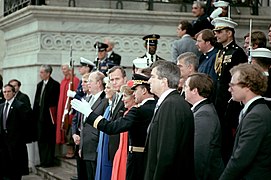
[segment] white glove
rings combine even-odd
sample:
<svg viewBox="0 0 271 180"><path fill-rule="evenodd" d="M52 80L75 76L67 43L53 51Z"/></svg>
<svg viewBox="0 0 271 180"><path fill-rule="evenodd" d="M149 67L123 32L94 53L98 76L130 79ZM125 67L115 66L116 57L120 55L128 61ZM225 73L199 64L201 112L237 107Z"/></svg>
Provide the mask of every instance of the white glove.
<svg viewBox="0 0 271 180"><path fill-rule="evenodd" d="M218 17L222 12L222 8L220 7L216 9L211 13L210 18L212 18L213 19Z"/></svg>
<svg viewBox="0 0 271 180"><path fill-rule="evenodd" d="M75 97L76 93L75 91L69 90L67 92L67 96L73 98Z"/></svg>
<svg viewBox="0 0 271 180"><path fill-rule="evenodd" d="M90 104L85 100L83 98L82 101L81 101L77 99L73 99L71 102L72 108L81 113L85 115L85 117L88 117L89 115L92 111Z"/></svg>

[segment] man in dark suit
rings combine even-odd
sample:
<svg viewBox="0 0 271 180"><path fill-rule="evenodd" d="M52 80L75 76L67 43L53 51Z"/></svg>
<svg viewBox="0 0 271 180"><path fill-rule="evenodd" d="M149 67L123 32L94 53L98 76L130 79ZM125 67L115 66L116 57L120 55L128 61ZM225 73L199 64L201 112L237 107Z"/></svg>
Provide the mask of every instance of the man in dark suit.
<svg viewBox="0 0 271 180"><path fill-rule="evenodd" d="M28 138L27 142L29 143L36 140L36 136L33 133L33 132L36 127L33 125L35 124L34 121L32 114L33 113L32 110L30 100L28 95L20 91L21 83L20 81L16 79L13 79L9 81L9 85L10 83L15 89L15 98L23 103L27 108L27 118L30 119L26 122L29 123L25 126L28 127L28 131L25 132L28 134Z"/></svg>
<svg viewBox="0 0 271 180"><path fill-rule="evenodd" d="M193 105L191 109L194 115L195 128L194 149L194 153L195 171L196 179L205 180L217 180L220 176L224 169L224 165L222 160L221 151L221 131L219 119L214 106L210 101L210 97L213 90L213 82L210 76L201 73L197 73L189 76L185 83L185 92L186 96L185 98L189 103Z"/></svg>
<svg viewBox="0 0 271 180"><path fill-rule="evenodd" d="M109 78L111 85L112 83L113 88L116 93L114 94L112 102L112 106L109 120L112 121L116 120L117 118L122 117L125 111L124 103L122 101L122 95L120 91L121 86L125 84L127 80L125 70L120 66L115 66L109 70ZM119 142L120 138L119 134L115 134L117 135L110 135L109 138L108 149L109 147L109 159L113 162L115 154L119 146Z"/></svg>
<svg viewBox="0 0 271 180"><path fill-rule="evenodd" d="M81 157L84 161L85 165L85 169L87 173L87 179L89 180L93 180L95 179L95 175L97 159L97 149L99 138L99 131L88 124L83 123L82 121L83 126L81 127L80 140L80 149ZM104 87L103 84L103 80L105 76L101 72L97 71L90 73L88 80L88 86L89 92L91 95L91 97L88 103L91 108L95 113L99 115L103 115L105 110L108 105L108 101L105 97ZM88 117L84 117L84 121Z"/></svg>
<svg viewBox="0 0 271 180"><path fill-rule="evenodd" d="M119 66L121 63L121 56L119 54L115 53L113 49L115 44L113 40L109 38L107 38L104 40L104 44L108 45L107 50L106 48L107 56L107 57L109 60L114 62L114 64Z"/></svg>
<svg viewBox="0 0 271 180"><path fill-rule="evenodd" d="M149 127L146 143L146 150L147 155L146 159L145 180L174 179L194 179L194 120L193 115L187 102L181 97L176 89L177 89L180 77L180 71L177 65L170 62L165 61L152 69L151 76L149 80L151 92L159 97L153 117Z"/></svg>
<svg viewBox="0 0 271 180"><path fill-rule="evenodd" d="M126 180L135 180L144 178L144 166L141 164L144 164L144 153L146 137L147 133L147 129L152 118L156 102L152 93L150 93L150 87L147 81L150 78L140 75L135 75L135 79L127 82L127 85L134 89L135 101L137 104L137 106L130 109L124 117L120 117L114 121L108 121L101 116L93 112L87 118L86 122L95 128L104 132L108 134L116 134L128 131L129 135L129 152L127 162ZM81 108L79 107L81 103L77 102L76 104L79 112ZM72 102L73 105L76 102Z"/></svg>
<svg viewBox="0 0 271 180"><path fill-rule="evenodd" d="M20 81L16 79L13 79L9 81L9 85L10 83L15 89L15 94L16 92L15 97L16 99L24 103L27 107L31 108L31 105L29 97L27 94L23 93L20 91L21 83Z"/></svg>
<svg viewBox="0 0 271 180"><path fill-rule="evenodd" d="M22 175L28 175L28 157L26 143L26 133L25 133L27 129L26 125L28 124L26 116L27 110L26 106L21 102L14 98L15 94L15 89L11 84L6 84L3 89L4 96L6 100L5 103L0 104L0 142L1 140L0 149L0 179L9 180L14 180L21 179Z"/></svg>
<svg viewBox="0 0 271 180"><path fill-rule="evenodd" d="M54 165L55 142L56 136L56 129L55 125L56 121L57 107L60 89L60 84L51 77L52 71L52 67L49 65L42 65L40 68L40 78L43 80L38 83L35 96L33 109L34 117L36 121L37 125L37 137L39 150L40 160L40 166L45 167L49 167Z"/></svg>
<svg viewBox="0 0 271 180"><path fill-rule="evenodd" d="M230 70L232 77L229 86L229 90L234 101L242 102L244 106L239 115L239 124L237 130L231 157L223 173L220 178L220 180L236 179L271 179L271 173L270 169L271 165L271 124L270 122L271 112L261 95L266 91L267 85L267 77L262 72L262 70L259 66L250 64L241 64L234 67Z"/></svg>

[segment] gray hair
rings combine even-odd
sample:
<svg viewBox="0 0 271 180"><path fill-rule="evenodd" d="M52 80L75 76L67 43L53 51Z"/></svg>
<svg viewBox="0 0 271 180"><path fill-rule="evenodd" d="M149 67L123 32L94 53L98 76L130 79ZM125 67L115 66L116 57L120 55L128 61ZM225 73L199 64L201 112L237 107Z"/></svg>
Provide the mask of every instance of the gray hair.
<svg viewBox="0 0 271 180"><path fill-rule="evenodd" d="M199 61L198 58L195 53L191 52L185 52L178 56L177 61L181 60L182 59L183 59L186 66L191 65L194 67L195 71L197 71L199 65Z"/></svg>
<svg viewBox="0 0 271 180"><path fill-rule="evenodd" d="M180 75L180 70L178 66L172 62L164 61L164 62L160 64L155 67L157 71L157 75L159 79L166 78L168 82L168 87L170 88L177 89L179 83Z"/></svg>
<svg viewBox="0 0 271 180"><path fill-rule="evenodd" d="M47 65L43 64L42 66L41 64L41 69L42 67L45 71L46 72L50 74L52 74L52 72L53 70L51 65Z"/></svg>

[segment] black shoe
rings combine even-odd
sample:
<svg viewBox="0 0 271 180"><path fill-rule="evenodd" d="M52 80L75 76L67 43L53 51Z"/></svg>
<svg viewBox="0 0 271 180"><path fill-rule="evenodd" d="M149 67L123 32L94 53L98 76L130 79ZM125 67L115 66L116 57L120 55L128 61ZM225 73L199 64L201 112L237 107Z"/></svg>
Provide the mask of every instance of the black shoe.
<svg viewBox="0 0 271 180"><path fill-rule="evenodd" d="M76 176L74 176L69 179L71 180L78 180L78 177Z"/></svg>

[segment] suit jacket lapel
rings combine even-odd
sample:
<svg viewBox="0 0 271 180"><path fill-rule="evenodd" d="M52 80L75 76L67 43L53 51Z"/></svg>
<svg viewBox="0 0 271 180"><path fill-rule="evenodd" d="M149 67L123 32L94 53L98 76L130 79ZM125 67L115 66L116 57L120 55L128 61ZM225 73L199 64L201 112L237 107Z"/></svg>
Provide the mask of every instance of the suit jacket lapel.
<svg viewBox="0 0 271 180"><path fill-rule="evenodd" d="M105 92L103 91L99 97L94 103L92 107L93 112L101 103L102 98L105 96Z"/></svg>
<svg viewBox="0 0 271 180"><path fill-rule="evenodd" d="M159 112L160 107L161 107L166 100L166 99L172 95L176 94L176 93L178 94L177 90L175 90L173 91L166 96L166 97L159 106L154 114L150 123L147 130L147 135L145 143L145 147L149 146L148 145L149 138L152 126L152 124L154 120Z"/></svg>
<svg viewBox="0 0 271 180"><path fill-rule="evenodd" d="M255 106L258 104L266 104L264 98L259 98L261 99L258 99L251 103L250 105L244 114L241 120L240 121L240 122L237 128L237 132L239 135L239 130L242 126L242 124L243 120L246 116L253 108Z"/></svg>
<svg viewBox="0 0 271 180"><path fill-rule="evenodd" d="M201 109L199 108L206 104L210 104L209 103L207 99L201 102L193 109L193 113L194 113L199 109Z"/></svg>

